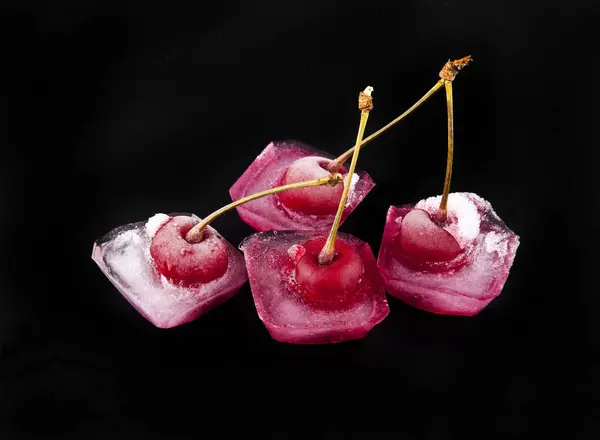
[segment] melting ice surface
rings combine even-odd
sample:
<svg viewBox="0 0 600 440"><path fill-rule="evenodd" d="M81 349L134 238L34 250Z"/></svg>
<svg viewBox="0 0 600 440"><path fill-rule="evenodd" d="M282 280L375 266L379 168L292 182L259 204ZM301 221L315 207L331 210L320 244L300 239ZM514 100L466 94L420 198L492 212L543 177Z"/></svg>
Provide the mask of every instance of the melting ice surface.
<svg viewBox="0 0 600 440"><path fill-rule="evenodd" d="M208 226L221 239L227 244L229 263L227 270L223 276L208 283L187 287L183 287L168 280L156 271L149 251L151 241L158 230L170 217L164 214L156 214L147 221L129 224L115 229L94 243L92 258L117 289L140 313L157 327L166 328L174 327L194 320L207 311L233 296L247 280L247 276L243 256L215 230Z"/></svg>
<svg viewBox="0 0 600 440"><path fill-rule="evenodd" d="M475 315L500 294L507 279L519 245L519 237L506 226L493 210L490 203L473 193L453 193L449 195L448 206L449 223L442 227L455 238L465 252L466 262L462 266L435 273L412 269L395 257L393 250L394 240L401 232L402 220L411 211L410 207L390 207L378 258L378 265L385 282L387 292L415 307L435 313L461 315ZM442 196L438 196L423 200L415 205L415 209L422 209L435 216Z"/></svg>
<svg viewBox="0 0 600 440"><path fill-rule="evenodd" d="M254 234L245 239L240 246L243 251L247 264L251 289L259 316L274 339L284 342L311 344L338 342L364 337L372 328L386 317L389 311L381 278L378 272L374 256L368 244L348 234L339 233L338 238L353 247L360 256L364 266L364 274L357 288L365 289L364 299L349 309L333 310L319 310L305 303L297 291L293 273L293 261L301 244L312 238L323 234L310 231L269 231Z"/></svg>

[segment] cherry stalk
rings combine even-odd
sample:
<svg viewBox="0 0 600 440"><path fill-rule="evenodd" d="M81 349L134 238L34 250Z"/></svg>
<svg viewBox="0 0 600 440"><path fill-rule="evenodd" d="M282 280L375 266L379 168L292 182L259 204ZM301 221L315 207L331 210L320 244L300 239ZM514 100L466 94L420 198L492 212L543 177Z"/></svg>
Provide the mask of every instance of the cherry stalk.
<svg viewBox="0 0 600 440"><path fill-rule="evenodd" d="M243 204L262 197L288 190L313 186L321 186L325 185L333 187L342 182L344 177L339 173L333 173L328 176L308 181L294 183L273 188L247 196L231 203L217 210L205 218L192 228L186 235L186 240L192 244L202 242L205 228L214 220L221 215Z"/></svg>
<svg viewBox="0 0 600 440"><path fill-rule="evenodd" d="M360 148L373 140L403 119L419 107L447 83L453 81L459 71L467 65L472 59L470 55L457 60L447 62L442 69L439 75L441 79L422 97L412 106L399 116L360 142ZM352 156L356 147L354 146L335 159L329 164L328 169L331 172L338 171L343 164Z"/></svg>
<svg viewBox="0 0 600 440"><path fill-rule="evenodd" d="M453 103L452 82L460 70L466 66L472 59L470 55L454 62L448 61L440 73L441 80L445 86L447 107L448 141L448 147L446 171L443 191L438 214L438 221L443 222L447 221L447 206L452 174L453 157L454 149L454 130Z"/></svg>
<svg viewBox="0 0 600 440"><path fill-rule="evenodd" d="M446 171L442 196L439 208L438 219L441 222L445 222L447 218L447 205L450 188L452 173L454 146L454 128L452 86L452 81L446 81L445 84L447 107L448 121L447 119L448 131L448 146Z"/></svg>
<svg viewBox="0 0 600 440"><path fill-rule="evenodd" d="M454 147L454 128L452 82L459 71L472 60L469 56L446 64L439 75L446 92L448 140L447 164L442 195L423 199L414 205L390 206L378 257L378 267L388 293L417 308L439 314L471 316L478 313L500 294L506 281L519 244L519 237L504 224L494 211L490 203L474 193L450 193Z"/></svg>
<svg viewBox="0 0 600 440"><path fill-rule="evenodd" d="M347 175L348 176L344 185L344 190L342 194L338 208L330 233L324 246L319 255L318 261L321 265L325 264L329 264L333 261L335 253L335 243L337 232L339 228L342 216L348 196L351 183L351 179L355 170L362 140L370 112L373 107L373 100L371 95L373 88L369 86L364 91L359 93L359 102L358 106L361 111L361 117L352 159Z"/></svg>

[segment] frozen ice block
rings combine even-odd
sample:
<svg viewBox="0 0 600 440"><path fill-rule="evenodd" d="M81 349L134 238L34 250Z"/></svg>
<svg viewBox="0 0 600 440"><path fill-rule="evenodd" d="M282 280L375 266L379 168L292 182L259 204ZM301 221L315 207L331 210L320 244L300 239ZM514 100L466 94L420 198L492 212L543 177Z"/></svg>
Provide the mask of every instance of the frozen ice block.
<svg viewBox="0 0 600 440"><path fill-rule="evenodd" d="M343 188L341 184L334 187L322 186L290 190L261 198L237 207L238 212L242 220L258 231L277 230L323 230L329 228L333 222ZM271 142L254 161L229 190L233 201L238 200L248 195L281 185L323 177L330 173L324 168L334 159L331 155L297 141L285 141ZM366 172L358 171L352 176L350 193L342 216L342 223L376 184ZM346 167L337 171L343 174L347 172Z"/></svg>
<svg viewBox="0 0 600 440"><path fill-rule="evenodd" d="M382 280L377 268L375 258L368 244L349 234L339 233L336 243L336 259L329 265L319 267L316 258L327 237L327 233L312 231L269 231L254 234L246 238L241 245L247 265L251 289L258 314L272 337L278 341L302 344L332 343L361 338L388 315L389 311Z"/></svg>
<svg viewBox="0 0 600 440"><path fill-rule="evenodd" d="M168 249L169 234L174 233L169 228L178 221L183 225L194 226L200 219L194 215L168 216L164 214L157 214L145 222L131 223L115 229L94 243L92 258L118 290L142 315L156 326L162 328L174 327L194 320L204 313L232 297L247 280L247 273L243 257L240 252L219 234L214 228L207 226L203 246L200 255L191 255L189 246L195 245L173 241L172 249ZM161 258L168 257L167 249L180 257L183 261L178 272L169 265L170 272L166 271L166 261L161 261L165 266L162 273L157 269L157 263L151 254L151 245ZM225 262L217 256L212 259L206 270L192 270L197 266L201 266L204 256L203 252L209 255L223 252L226 256ZM207 270L219 276L211 280ZM188 277L188 281L178 281L176 277ZM171 237L171 240L184 240L182 235L178 237Z"/></svg>
<svg viewBox="0 0 600 440"><path fill-rule="evenodd" d="M442 196L432 197L421 201L413 207L409 205L389 208L377 263L387 292L412 306L432 313L455 315L475 315L500 294L509 274L519 243L519 237L506 226L493 210L491 204L474 193L450 193L447 207L448 221L440 225L435 218Z"/></svg>

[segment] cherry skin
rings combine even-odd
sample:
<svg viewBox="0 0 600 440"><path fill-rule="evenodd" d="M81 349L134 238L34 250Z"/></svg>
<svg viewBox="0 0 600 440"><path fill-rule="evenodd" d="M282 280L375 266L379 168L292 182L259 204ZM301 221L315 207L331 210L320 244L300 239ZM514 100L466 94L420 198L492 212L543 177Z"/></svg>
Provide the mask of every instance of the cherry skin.
<svg viewBox="0 0 600 440"><path fill-rule="evenodd" d="M295 268L295 278L299 288L299 292L306 302L317 308L328 310L336 310L349 308L361 301L364 297L364 292L360 289L359 282L363 276L364 268L361 257L353 248L339 239L335 242L335 258L331 264L321 265L318 261L318 256L326 241L326 237L320 237L309 240L302 245L304 253L297 262Z"/></svg>
<svg viewBox="0 0 600 440"><path fill-rule="evenodd" d="M402 220L400 231L395 235L393 243L393 252L404 264L417 270L439 272L464 265L464 251L452 235L433 221L429 213L420 209L412 209Z"/></svg>
<svg viewBox="0 0 600 440"><path fill-rule="evenodd" d="M165 276L169 280L186 285L201 283L207 283L224 275L228 267L228 256L226 244L213 232L206 229L204 233L204 238L202 242L191 244L185 238L187 232L198 222L194 219L186 216L177 216L168 220L157 232L151 242L150 253L159 273Z"/></svg>
<svg viewBox="0 0 600 440"><path fill-rule="evenodd" d="M281 192L278 196L281 203L291 210L305 214L312 215L333 215L336 213L343 190L343 184L339 184L334 187L325 186L309 187L295 189ZM296 160L289 166L281 180L281 185L284 185L316 179L329 176L330 172L325 168L332 161L322 157L310 156Z"/></svg>

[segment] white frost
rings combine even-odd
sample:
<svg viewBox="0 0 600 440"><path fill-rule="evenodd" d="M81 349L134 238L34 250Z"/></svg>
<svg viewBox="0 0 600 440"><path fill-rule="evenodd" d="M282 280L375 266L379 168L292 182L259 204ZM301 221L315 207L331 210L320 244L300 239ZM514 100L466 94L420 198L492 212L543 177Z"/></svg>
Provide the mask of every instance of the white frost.
<svg viewBox="0 0 600 440"><path fill-rule="evenodd" d="M506 235L504 234L493 232L488 232L485 238L485 250L489 253L496 252L500 257L504 257L508 251L508 241Z"/></svg>
<svg viewBox="0 0 600 440"><path fill-rule="evenodd" d="M145 227L148 237L152 239L160 227L169 220L170 217L165 214L159 213L149 218L149 219L145 225Z"/></svg>
<svg viewBox="0 0 600 440"><path fill-rule="evenodd" d="M355 195L355 187L356 185L360 179L359 175L357 173L353 173L350 183L350 186L347 200L345 206L346 207L350 206L352 203L354 199Z"/></svg>

